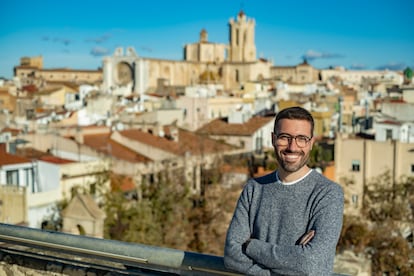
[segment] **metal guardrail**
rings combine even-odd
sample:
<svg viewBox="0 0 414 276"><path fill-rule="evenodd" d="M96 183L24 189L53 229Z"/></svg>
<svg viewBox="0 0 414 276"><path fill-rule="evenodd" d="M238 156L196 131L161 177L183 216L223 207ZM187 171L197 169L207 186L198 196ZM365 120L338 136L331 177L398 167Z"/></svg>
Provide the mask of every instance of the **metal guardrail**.
<svg viewBox="0 0 414 276"><path fill-rule="evenodd" d="M224 268L223 258L219 256L203 254L161 247L103 239L44 230L14 225L0 223L0 242L7 244L22 246L26 248L36 249L40 249L41 254L36 254L44 259L59 259L61 262L64 258L57 256L63 254L72 256L71 260L65 259L64 262L82 263L83 266L98 267L103 270L116 271L123 275L198 275L202 276L217 275L242 275ZM0 244L1 251L6 252L13 252L18 255L22 256L30 254L25 250L19 249L5 249L4 244ZM116 266L98 264L100 263L93 260L105 261L117 264ZM345 275L333 273L332 276L345 276ZM80 257L86 258L79 262ZM56 254L49 253L54 251Z"/></svg>
<svg viewBox="0 0 414 276"><path fill-rule="evenodd" d="M180 275L241 275L230 271L224 267L223 258L219 256L209 255L166 248L133 243L102 239L44 230L0 223L0 241L8 243L18 244L24 246L62 253L70 254L89 258L121 263L128 268L141 268L158 272L175 274Z"/></svg>

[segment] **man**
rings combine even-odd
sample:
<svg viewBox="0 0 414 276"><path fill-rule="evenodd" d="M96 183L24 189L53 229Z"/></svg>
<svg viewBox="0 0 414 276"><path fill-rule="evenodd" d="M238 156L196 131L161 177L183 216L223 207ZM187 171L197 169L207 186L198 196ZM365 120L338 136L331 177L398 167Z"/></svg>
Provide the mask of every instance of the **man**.
<svg viewBox="0 0 414 276"><path fill-rule="evenodd" d="M276 171L262 177L248 180L241 194L227 233L224 256L224 263L227 268L249 275L331 275L337 244L342 226L344 198L342 188L319 173L307 166L314 139L313 135L314 121L310 113L301 107L292 107L283 110L277 114L272 135L272 141L279 166Z"/></svg>

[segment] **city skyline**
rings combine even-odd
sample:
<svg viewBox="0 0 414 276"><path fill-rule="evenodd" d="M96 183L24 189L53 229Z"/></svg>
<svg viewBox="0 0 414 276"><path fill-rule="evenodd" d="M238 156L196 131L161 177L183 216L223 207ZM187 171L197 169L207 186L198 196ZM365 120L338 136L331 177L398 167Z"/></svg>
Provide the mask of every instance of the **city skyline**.
<svg viewBox="0 0 414 276"><path fill-rule="evenodd" d="M201 2L194 7L194 1L123 1L118 3L76 0L57 4L53 1L47 0L39 2L5 0L2 6L3 14L0 20L0 77L12 78L13 74L13 67L19 65L21 56L43 56L44 68L96 69L102 66L102 57L111 56L117 47L134 47L138 55L143 57L176 60L183 60L183 45L198 42L200 30L205 29L208 33L208 42L228 44L229 24L230 18L235 18L240 10L256 22L255 37L257 56L271 60L275 66L292 66L302 62L305 57L310 64L319 69L323 69L332 66L343 66L350 69L383 70L381 69L402 70L407 67L414 68L414 29L410 20L414 5L412 1L404 0L392 1L360 1L352 0L334 4L326 0L311 1L281 2L260 0L256 1L215 1Z"/></svg>

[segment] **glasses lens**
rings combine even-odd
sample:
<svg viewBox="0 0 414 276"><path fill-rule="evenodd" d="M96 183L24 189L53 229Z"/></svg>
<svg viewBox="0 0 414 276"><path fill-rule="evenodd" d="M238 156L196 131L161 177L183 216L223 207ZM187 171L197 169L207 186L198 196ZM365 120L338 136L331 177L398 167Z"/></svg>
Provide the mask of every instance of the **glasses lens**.
<svg viewBox="0 0 414 276"><path fill-rule="evenodd" d="M284 146L288 145L290 141L293 138L287 135L281 135L277 137L277 144L280 146Z"/></svg>
<svg viewBox="0 0 414 276"><path fill-rule="evenodd" d="M296 137L296 139L295 139L298 146L299 147L305 147L306 145L306 141L307 143L306 139L303 138L305 137Z"/></svg>

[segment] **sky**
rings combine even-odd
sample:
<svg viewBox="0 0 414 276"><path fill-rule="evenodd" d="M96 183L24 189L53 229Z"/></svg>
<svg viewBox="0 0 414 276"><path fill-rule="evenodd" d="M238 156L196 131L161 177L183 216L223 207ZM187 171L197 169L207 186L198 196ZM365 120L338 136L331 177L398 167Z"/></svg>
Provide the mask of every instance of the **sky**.
<svg viewBox="0 0 414 276"><path fill-rule="evenodd" d="M298 0L294 1L266 0L212 0L208 1L134 0L107 1L83 0L60 1L44 0L35 1L21 0L1 0L0 5L0 77L13 78L13 67L19 65L21 57L43 56L44 69L66 68L94 70L102 66L102 61L105 56L111 56L118 47L134 47L139 56L147 58L156 58L172 60L183 60L183 45L198 42L200 31L204 28L208 33L208 42L229 44L229 20L236 17L241 10L251 19L255 20L255 37L257 57L268 59L276 66L294 66L306 60L317 69L341 66L351 70L403 70L408 67L414 69L414 0L349 0L345 1L325 0Z"/></svg>

